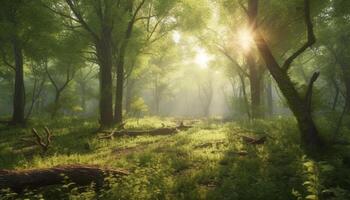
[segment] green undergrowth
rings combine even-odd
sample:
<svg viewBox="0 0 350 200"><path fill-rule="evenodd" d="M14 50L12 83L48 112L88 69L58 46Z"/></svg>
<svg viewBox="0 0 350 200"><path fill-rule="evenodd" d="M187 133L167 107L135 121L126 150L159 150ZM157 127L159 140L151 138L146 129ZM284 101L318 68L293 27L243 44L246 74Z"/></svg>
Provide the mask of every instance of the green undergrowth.
<svg viewBox="0 0 350 200"><path fill-rule="evenodd" d="M27 190L20 194L16 194L10 191L2 191L0 199L133 199L240 199L244 200L261 199L349 199L350 177L350 163L346 155L349 150L344 147L334 149L321 160L315 161L307 157L299 147L299 137L294 120L288 119L260 120L249 122L223 123L217 120L184 120L185 124L193 124L192 128L186 131L182 131L174 135L160 136L117 137L111 140L99 140L96 132L98 125L95 121L64 118L54 121L40 121L34 120L28 124L28 128L11 128L1 127L0 148L0 169L18 169L43 168L66 164L91 164L113 168L121 168L129 171L130 175L118 179L107 178L105 187L96 189L93 185L89 187L79 187L68 181L62 186L53 186L36 190ZM54 135L53 141L48 151L44 154L36 147L26 145L18 138L27 138L31 136L30 128L33 127L43 133L42 126L48 126ZM141 119L127 119L125 127L129 129L149 129L167 126L176 126L182 120L169 118L163 119L152 117ZM252 145L242 142L242 135L259 138L267 135L267 141L261 145Z"/></svg>

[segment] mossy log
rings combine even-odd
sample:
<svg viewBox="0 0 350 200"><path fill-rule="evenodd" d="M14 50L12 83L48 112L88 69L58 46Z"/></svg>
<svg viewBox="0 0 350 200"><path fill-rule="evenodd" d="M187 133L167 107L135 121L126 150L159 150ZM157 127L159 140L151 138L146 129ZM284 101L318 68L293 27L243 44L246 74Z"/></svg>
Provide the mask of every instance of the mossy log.
<svg viewBox="0 0 350 200"><path fill-rule="evenodd" d="M68 178L68 181L76 184L80 186L88 185L94 182L98 188L103 185L104 179L107 176L113 176L118 177L128 175L126 171L115 169L101 168L96 166L86 165L65 165L49 168L38 169L20 170L4 170L0 169L0 189L4 189L9 188L16 192L19 192L26 188L30 189L44 187L46 186L63 184L65 179Z"/></svg>
<svg viewBox="0 0 350 200"><path fill-rule="evenodd" d="M180 131L188 130L189 129L193 127L191 126L185 126L182 122L179 126L173 127L165 127L148 130L127 130L125 129L117 131L116 130L110 131L112 132L105 131L102 133L110 133L107 135L99 137L99 139L112 139L113 137L124 136L134 136L149 135L153 136L160 135L170 135L175 134Z"/></svg>

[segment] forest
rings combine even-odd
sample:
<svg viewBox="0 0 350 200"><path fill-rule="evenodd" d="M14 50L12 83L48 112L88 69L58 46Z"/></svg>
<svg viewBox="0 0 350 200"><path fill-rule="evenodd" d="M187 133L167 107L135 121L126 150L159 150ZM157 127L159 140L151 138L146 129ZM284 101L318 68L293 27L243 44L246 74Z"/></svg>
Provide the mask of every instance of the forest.
<svg viewBox="0 0 350 200"><path fill-rule="evenodd" d="M230 199L249 200L350 200L350 0L103 0L0 0L0 200L41 200L46 199L93 200L164 200Z"/></svg>

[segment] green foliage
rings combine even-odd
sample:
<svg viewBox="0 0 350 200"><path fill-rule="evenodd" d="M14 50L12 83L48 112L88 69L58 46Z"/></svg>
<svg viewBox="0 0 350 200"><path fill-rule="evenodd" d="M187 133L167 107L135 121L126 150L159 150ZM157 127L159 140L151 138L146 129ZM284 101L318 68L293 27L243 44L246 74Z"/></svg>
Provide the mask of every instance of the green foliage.
<svg viewBox="0 0 350 200"><path fill-rule="evenodd" d="M138 98L132 102L130 107L132 115L131 113L132 116L137 116L139 117L148 112L148 108L144 101L140 96L139 98Z"/></svg>
<svg viewBox="0 0 350 200"><path fill-rule="evenodd" d="M179 24L182 30L188 31L192 31L197 30L204 27L205 26L207 21L210 17L211 12L210 11L210 7L207 0L185 0L180 4L181 6L177 15L177 24Z"/></svg>
<svg viewBox="0 0 350 200"><path fill-rule="evenodd" d="M75 185L67 179L63 185L58 187L49 187L38 190L29 190L20 196L10 191L2 191L2 199L21 199L25 198L34 199L183 199L325 199L330 196L334 199L347 199L349 195L347 179L350 175L349 169L342 161L345 157L347 149L340 149L324 157L324 161L318 161L307 159L298 144L299 137L294 120L282 118L269 121L261 120L250 122L231 123L221 124L216 120L204 121L187 131L171 136L148 136L117 138L110 141L98 140L95 134L89 134L98 127L96 123L69 118L62 118L48 125L53 131L55 137L52 146L47 154L43 157L38 155L38 150L17 150L19 144L16 138L31 134L20 129L4 132L0 147L1 168L40 168L73 163L106 165L112 168L123 168L129 170L131 174L121 178L107 178L107 184L102 188L96 190L93 185L82 187ZM145 118L137 120L127 119L126 129L147 129L165 126L176 126L172 119ZM265 144L254 146L244 143L239 135L247 135L252 137L269 136ZM38 127L49 122L34 121L32 125ZM12 159L5 159L12 152ZM239 156L237 152L248 152Z"/></svg>

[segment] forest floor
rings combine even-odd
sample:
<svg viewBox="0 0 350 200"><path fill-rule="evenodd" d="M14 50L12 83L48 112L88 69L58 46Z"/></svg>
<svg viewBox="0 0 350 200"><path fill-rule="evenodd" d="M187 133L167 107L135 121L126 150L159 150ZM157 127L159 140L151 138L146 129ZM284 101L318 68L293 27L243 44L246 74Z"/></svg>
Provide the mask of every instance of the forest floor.
<svg viewBox="0 0 350 200"><path fill-rule="evenodd" d="M36 127L41 133L44 125L49 127L53 133L52 143L47 152L43 156L39 147L28 144L18 138L31 137L30 129L0 127L0 169L21 169L44 168L60 165L83 164L105 166L111 168L121 168L130 172L130 175L117 180L112 180L106 188L98 191L89 188L79 188L73 184L67 184L43 190L27 191L19 195L7 191L0 192L0 199L126 199L257 199L317 199L321 196L325 199L348 199L349 191L343 188L350 188L350 171L349 163L345 163L343 157L344 152L349 152L349 148L333 149L331 154L322 161L313 161L305 156L299 146L299 136L293 119L278 119L266 121L260 120L250 123L245 122L235 123L224 123L217 120L201 120L188 130L173 135L159 136L118 137L108 140L99 140L96 131L98 126L96 122L69 118L63 118L53 122L33 121L29 127ZM124 128L131 129L150 129L165 126L175 126L179 122L173 119L145 118L140 120L128 119ZM256 138L267 136L266 143L256 145L245 143L241 136L248 136Z"/></svg>

